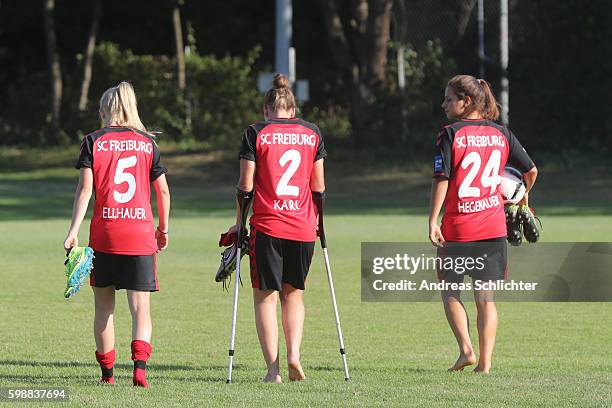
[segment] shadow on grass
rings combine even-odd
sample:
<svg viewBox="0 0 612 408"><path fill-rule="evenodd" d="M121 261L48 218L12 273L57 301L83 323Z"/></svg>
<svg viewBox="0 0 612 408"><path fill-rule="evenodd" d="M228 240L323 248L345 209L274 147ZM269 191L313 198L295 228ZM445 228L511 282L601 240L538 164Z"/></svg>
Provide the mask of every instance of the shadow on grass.
<svg viewBox="0 0 612 408"><path fill-rule="evenodd" d="M62 368L79 367L98 367L98 364L94 361L90 362L74 361L42 361L30 360L32 361L24 360L0 360L0 366L13 366L36 367ZM199 367L185 365L151 364L154 370L159 371L176 371L181 370L186 371L203 369ZM134 367L130 364L115 364L115 367L123 369L130 369ZM217 366L213 367L203 367L207 369L211 368L226 369L226 366Z"/></svg>
<svg viewBox="0 0 612 408"><path fill-rule="evenodd" d="M422 374L430 373L428 374L446 373L446 370L442 370L430 368L399 367L390 367L386 368L376 367L363 367L356 365L349 365L349 373L351 376L357 373L368 373L383 372L387 369L391 371L399 369L404 372ZM304 368L305 372L311 371L320 372L337 372L339 376L343 376L343 370L341 367L333 366L311 366L305 365Z"/></svg>
<svg viewBox="0 0 612 408"><path fill-rule="evenodd" d="M47 385L60 380L66 380L70 382L70 385L93 386L101 386L106 387L111 385L105 384L101 384L97 381L98 371L91 375L92 376L75 374L66 375L62 374L56 375L51 374L47 375L27 375L5 374L0 374L0 379L5 380L23 382L29 384L43 384ZM221 376L216 377L210 376L202 376L196 375L188 377L173 377L159 376L154 374L148 373L147 378L151 383L155 383L156 380L165 381L193 382L194 383L215 383L224 384L226 379ZM117 383L113 386L131 385L131 380L124 375L119 374L114 376L118 378ZM258 382L251 380L242 380L239 382L247 383Z"/></svg>
<svg viewBox="0 0 612 408"><path fill-rule="evenodd" d="M27 360L0 360L0 366L36 367L58 368L87 367L97 368L98 364L92 358L92 362L76 361L49 361ZM161 364L153 363L148 367L155 371L190 371L213 370L227 370L227 365L209 365L200 367L196 366L177 364ZM115 364L115 368L126 369L132 369L134 365L130 364L121 363L119 364ZM243 364L234 364L234 369L243 370L248 368Z"/></svg>

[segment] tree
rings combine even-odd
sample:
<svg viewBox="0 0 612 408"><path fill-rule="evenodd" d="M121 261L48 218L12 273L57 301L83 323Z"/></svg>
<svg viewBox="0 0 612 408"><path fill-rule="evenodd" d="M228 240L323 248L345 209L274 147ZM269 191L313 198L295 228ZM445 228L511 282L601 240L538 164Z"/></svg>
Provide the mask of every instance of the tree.
<svg viewBox="0 0 612 408"><path fill-rule="evenodd" d="M185 114L185 122L187 132L191 131L191 113L192 109L190 99L187 94L186 85L186 72L184 46L180 11L180 7L183 3L183 0L171 0L172 12L172 17L174 33L177 65L177 83L181 96L184 100Z"/></svg>
<svg viewBox="0 0 612 408"><path fill-rule="evenodd" d="M57 141L58 137L60 117L60 113L62 98L62 81L61 68L57 49L54 20L55 0L45 0L44 5L44 24L46 44L48 68L51 92L51 121L52 137L53 141Z"/></svg>
<svg viewBox="0 0 612 408"><path fill-rule="evenodd" d="M84 66L84 71L79 100L78 105L78 109L80 113L83 113L87 107L88 93L92 75L92 67L93 57L101 14L102 0L95 0L93 14L93 16L83 62Z"/></svg>
<svg viewBox="0 0 612 408"><path fill-rule="evenodd" d="M185 60L184 49L180 11L179 5L183 4L181 0L171 0L172 10L172 17L174 32L175 43L177 63L177 70L178 88L182 91L184 91L186 87Z"/></svg>
<svg viewBox="0 0 612 408"><path fill-rule="evenodd" d="M322 12L330 46L336 62L350 88L348 91L351 108L350 118L353 130L353 137L358 146L363 146L362 142L368 137L372 122L369 112L374 102L377 91L384 87L387 61L387 50L390 38L390 32L391 12L393 0L317 0Z"/></svg>

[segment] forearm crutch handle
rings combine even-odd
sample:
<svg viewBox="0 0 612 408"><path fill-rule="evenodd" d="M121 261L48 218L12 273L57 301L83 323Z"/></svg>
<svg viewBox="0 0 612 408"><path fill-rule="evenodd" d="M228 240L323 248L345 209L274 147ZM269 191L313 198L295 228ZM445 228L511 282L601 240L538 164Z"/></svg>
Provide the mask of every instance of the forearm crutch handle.
<svg viewBox="0 0 612 408"><path fill-rule="evenodd" d="M323 211L325 196L325 192L316 192L312 191L312 197L314 202L317 208L318 216L318 234L320 238L322 248L327 248L327 246L324 229L323 216Z"/></svg>

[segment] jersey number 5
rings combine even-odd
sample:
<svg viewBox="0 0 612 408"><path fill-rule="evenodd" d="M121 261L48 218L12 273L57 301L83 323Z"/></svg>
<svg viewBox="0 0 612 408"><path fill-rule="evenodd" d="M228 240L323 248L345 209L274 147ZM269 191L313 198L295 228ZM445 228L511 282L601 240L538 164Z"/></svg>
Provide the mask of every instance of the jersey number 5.
<svg viewBox="0 0 612 408"><path fill-rule="evenodd" d="M114 180L115 185L119 185L123 183L128 183L128 188L126 192L122 193L116 190L113 191L113 198L117 203L124 204L132 200L136 192L136 181L134 175L124 171L127 169L136 166L137 162L137 156L131 156L130 157L122 158L118 160L115 173Z"/></svg>
<svg viewBox="0 0 612 408"><path fill-rule="evenodd" d="M472 151L462 161L461 166L464 170L471 166L471 167L461 184L458 191L459 198L476 197L481 197L481 191L479 187L472 184L480 169L482 160L478 152ZM497 187L501 182L501 177L499 173L501 162L501 152L498 150L493 150L484 168L480 179L480 183L483 188L490 188L489 196L495 194Z"/></svg>
<svg viewBox="0 0 612 408"><path fill-rule="evenodd" d="M299 151L291 149L286 151L279 159L279 163L281 167L284 167L287 162L291 162L277 184L276 191L277 196L289 195L290 196L299 196L299 187L288 184L290 180L297 170L301 162L301 156Z"/></svg>

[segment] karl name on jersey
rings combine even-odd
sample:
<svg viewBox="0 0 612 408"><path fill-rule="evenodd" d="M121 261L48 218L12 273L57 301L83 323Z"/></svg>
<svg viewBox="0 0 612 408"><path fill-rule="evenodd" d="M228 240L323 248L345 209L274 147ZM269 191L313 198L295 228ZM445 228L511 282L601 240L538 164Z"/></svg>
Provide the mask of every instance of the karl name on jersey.
<svg viewBox="0 0 612 408"><path fill-rule="evenodd" d="M270 145L282 145L305 146L316 148L318 140L317 134L279 132L259 133L261 146ZM299 166L302 158L298 150L288 150L280 157L280 164L284 167L286 163L290 164L276 187L276 192L277 196L288 195L297 197L300 189L296 186L289 185L289 181ZM295 211L300 210L300 204L298 199L273 199L273 207L275 211Z"/></svg>
<svg viewBox="0 0 612 408"><path fill-rule="evenodd" d="M281 211L295 211L300 209L299 206L299 202L298 200L288 199L275 199L274 202L274 210Z"/></svg>

